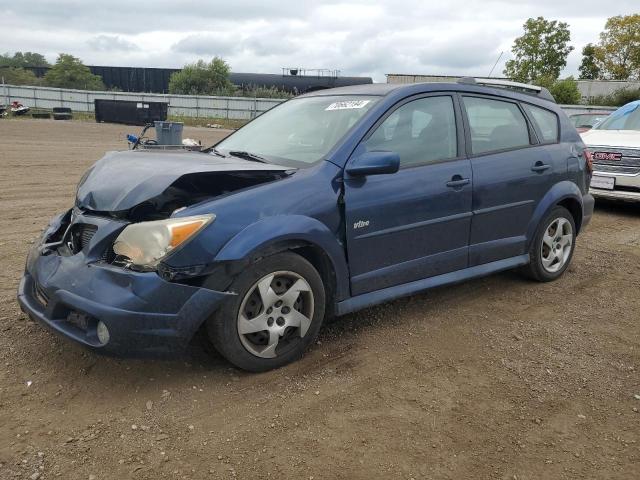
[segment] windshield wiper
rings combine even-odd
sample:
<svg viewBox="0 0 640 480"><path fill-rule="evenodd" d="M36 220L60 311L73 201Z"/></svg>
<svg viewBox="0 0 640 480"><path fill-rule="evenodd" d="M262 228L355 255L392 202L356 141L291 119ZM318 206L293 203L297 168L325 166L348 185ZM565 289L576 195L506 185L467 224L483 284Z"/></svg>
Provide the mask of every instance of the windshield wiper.
<svg viewBox="0 0 640 480"><path fill-rule="evenodd" d="M201 153L212 153L216 155L225 158L227 156L220 151L214 145L200 150Z"/></svg>
<svg viewBox="0 0 640 480"><path fill-rule="evenodd" d="M205 153L209 153L211 152L220 157L226 158L226 155L225 155L219 151L214 147L209 147L211 148L206 149Z"/></svg>
<svg viewBox="0 0 640 480"><path fill-rule="evenodd" d="M267 160L260 156L256 154L244 151L229 151L228 153L233 156L247 160L252 161L263 163L269 163Z"/></svg>

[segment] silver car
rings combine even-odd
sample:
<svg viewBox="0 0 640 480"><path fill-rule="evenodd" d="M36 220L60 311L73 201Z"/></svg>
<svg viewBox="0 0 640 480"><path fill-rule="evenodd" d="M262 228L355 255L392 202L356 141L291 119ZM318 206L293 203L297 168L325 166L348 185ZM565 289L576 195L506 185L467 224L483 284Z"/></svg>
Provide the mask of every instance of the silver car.
<svg viewBox="0 0 640 480"><path fill-rule="evenodd" d="M640 201L640 100L625 105L617 110L593 129L581 134L582 138L591 153L594 168L590 193L596 197L620 200Z"/></svg>

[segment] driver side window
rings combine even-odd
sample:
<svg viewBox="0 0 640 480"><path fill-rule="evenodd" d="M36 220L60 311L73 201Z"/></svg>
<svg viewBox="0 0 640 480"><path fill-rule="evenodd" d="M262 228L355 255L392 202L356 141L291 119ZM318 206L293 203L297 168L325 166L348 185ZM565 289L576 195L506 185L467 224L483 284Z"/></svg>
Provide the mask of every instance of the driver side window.
<svg viewBox="0 0 640 480"><path fill-rule="evenodd" d="M417 99L404 104L387 117L384 121L364 143L368 151L392 151L399 154L401 167L432 163L457 157L457 135L453 99L449 96L440 96Z"/></svg>

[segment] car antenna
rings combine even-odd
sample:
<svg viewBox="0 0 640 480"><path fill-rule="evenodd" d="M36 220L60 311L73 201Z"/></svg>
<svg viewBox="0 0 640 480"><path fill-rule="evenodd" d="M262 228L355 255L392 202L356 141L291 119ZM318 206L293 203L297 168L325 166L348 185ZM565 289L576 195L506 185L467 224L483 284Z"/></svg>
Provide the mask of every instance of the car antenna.
<svg viewBox="0 0 640 480"><path fill-rule="evenodd" d="M500 60L505 52L503 51L502 50L498 58L491 69L488 75L488 78L490 78L492 73Z"/></svg>

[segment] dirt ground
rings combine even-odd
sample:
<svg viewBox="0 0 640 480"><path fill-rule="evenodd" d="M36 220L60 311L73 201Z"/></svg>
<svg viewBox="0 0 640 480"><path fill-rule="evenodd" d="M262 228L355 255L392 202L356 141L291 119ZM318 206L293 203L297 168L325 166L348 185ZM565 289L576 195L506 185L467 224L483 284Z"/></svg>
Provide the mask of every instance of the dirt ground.
<svg viewBox="0 0 640 480"><path fill-rule="evenodd" d="M277 371L257 375L244 373L198 349L169 361L102 358L50 333L21 314L14 296L30 243L51 216L71 206L76 185L84 170L107 150L125 148L124 132L137 132L137 127L29 120L0 120L0 479L207 479L211 478L384 479L639 479L640 469L640 205L598 204L593 222L579 239L572 266L559 282L536 285L511 272L432 291L349 315L325 326L319 341L301 361ZM187 127L185 135L211 143L225 132Z"/></svg>

